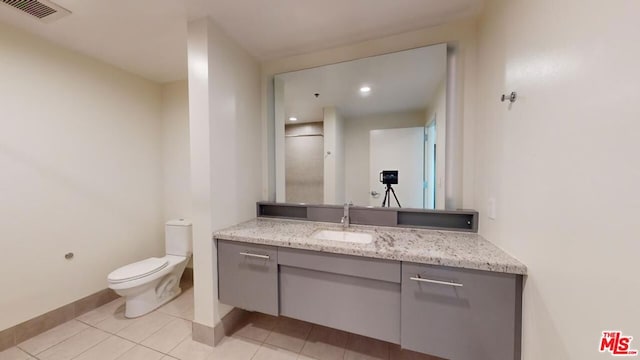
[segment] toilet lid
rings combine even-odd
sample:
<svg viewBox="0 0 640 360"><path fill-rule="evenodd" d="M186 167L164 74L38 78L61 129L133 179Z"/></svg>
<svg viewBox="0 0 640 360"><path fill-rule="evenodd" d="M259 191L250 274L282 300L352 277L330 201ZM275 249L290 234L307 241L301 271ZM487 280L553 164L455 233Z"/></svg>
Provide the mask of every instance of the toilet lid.
<svg viewBox="0 0 640 360"><path fill-rule="evenodd" d="M108 276L108 281L112 283L118 283L138 279L150 275L159 271L168 265L168 260L165 258L157 258L153 257L124 266L112 272Z"/></svg>

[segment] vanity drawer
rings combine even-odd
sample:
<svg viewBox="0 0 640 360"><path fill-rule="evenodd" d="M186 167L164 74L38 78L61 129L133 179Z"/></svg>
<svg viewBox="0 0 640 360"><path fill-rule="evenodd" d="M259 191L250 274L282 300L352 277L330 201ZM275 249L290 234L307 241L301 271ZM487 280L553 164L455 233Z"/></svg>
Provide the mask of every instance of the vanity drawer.
<svg viewBox="0 0 640 360"><path fill-rule="evenodd" d="M244 309L278 316L278 281L277 248L275 247L222 240L217 240L218 260L218 298L223 303Z"/></svg>
<svg viewBox="0 0 640 360"><path fill-rule="evenodd" d="M521 281L522 277L518 275L408 263L402 262L401 302L401 346L407 349L425 353L452 360L511 360L520 358Z"/></svg>
<svg viewBox="0 0 640 360"><path fill-rule="evenodd" d="M338 254L327 253L318 251L312 251L287 248L279 248L278 255L278 263L282 265L327 272L332 273L365 278L391 282L400 283L401 265L399 261L388 260Z"/></svg>
<svg viewBox="0 0 640 360"><path fill-rule="evenodd" d="M280 311L281 315L341 330L397 344L400 342L400 284L396 283L299 268L295 267L280 266Z"/></svg>

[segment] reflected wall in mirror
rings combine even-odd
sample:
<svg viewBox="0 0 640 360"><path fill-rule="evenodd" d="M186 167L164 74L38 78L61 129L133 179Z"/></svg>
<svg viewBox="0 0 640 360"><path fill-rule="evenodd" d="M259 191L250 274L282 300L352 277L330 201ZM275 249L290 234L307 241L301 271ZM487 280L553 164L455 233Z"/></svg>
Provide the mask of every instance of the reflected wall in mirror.
<svg viewBox="0 0 640 360"><path fill-rule="evenodd" d="M276 174L276 200L280 202L338 204L350 201L359 206L381 206L436 209L444 209L444 193L447 54L446 43L277 75L274 79L274 104L276 131L276 150L277 169ZM397 179L382 176L382 171L398 171ZM383 203L385 195L390 197Z"/></svg>

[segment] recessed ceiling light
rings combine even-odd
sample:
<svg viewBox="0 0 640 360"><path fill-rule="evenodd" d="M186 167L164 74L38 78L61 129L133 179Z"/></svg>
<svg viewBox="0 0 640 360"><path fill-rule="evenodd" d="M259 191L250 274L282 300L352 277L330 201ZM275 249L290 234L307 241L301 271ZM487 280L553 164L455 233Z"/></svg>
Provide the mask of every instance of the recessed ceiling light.
<svg viewBox="0 0 640 360"><path fill-rule="evenodd" d="M371 90L372 89L368 86L363 86L360 88L360 92L363 93L369 93Z"/></svg>
<svg viewBox="0 0 640 360"><path fill-rule="evenodd" d="M299 120L295 117L291 117L290 116L289 121L296 121Z"/></svg>

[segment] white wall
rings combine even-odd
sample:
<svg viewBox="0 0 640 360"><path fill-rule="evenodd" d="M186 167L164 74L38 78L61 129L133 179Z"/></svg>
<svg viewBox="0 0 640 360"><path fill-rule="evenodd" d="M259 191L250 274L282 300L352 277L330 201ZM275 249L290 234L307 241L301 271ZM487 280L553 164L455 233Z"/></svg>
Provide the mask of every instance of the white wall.
<svg viewBox="0 0 640 360"><path fill-rule="evenodd" d="M344 138L344 122L338 110L334 107L325 107L323 110L324 122L323 120L324 143L324 160L323 189L324 204L341 204L345 202L344 194L345 185L344 178L345 156L344 151L345 147Z"/></svg>
<svg viewBox="0 0 640 360"><path fill-rule="evenodd" d="M179 218L190 218L191 214L190 158L189 131L189 109L188 84L186 80L163 84L161 90L162 146L163 174L163 203L164 207L163 220L167 220Z"/></svg>
<svg viewBox="0 0 640 360"><path fill-rule="evenodd" d="M185 79L184 80L161 84L162 157L163 165L163 221L181 218L191 219L190 154L189 129L189 114L188 83ZM193 267L192 259L186 267Z"/></svg>
<svg viewBox="0 0 640 360"><path fill-rule="evenodd" d="M4 329L105 288L107 273L127 263L163 253L161 136L160 115L160 87L151 82L0 24L0 230L0 330ZM75 258L70 261L64 259L65 252L75 252Z"/></svg>
<svg viewBox="0 0 640 360"><path fill-rule="evenodd" d="M598 0L550 0L522 1L489 1L480 28L478 101L476 191L481 234L524 262L529 268L524 294L523 359L610 359L611 355L597 353L602 330L616 329L634 337L631 348L640 349L640 261L640 243L636 231L640 206L640 169L638 165L640 122L638 99L640 92L640 50L638 43L640 2L633 0L602 1ZM498 101L499 95L518 91L518 100L510 107ZM486 215L489 197L496 198L497 218L491 221Z"/></svg>
<svg viewBox="0 0 640 360"><path fill-rule="evenodd" d="M285 127L286 121L284 107L284 81L280 78L272 78L273 86L267 86L273 99L267 106L263 99L261 105L267 108L261 108L263 117L272 111L274 115L273 121L267 124L263 121L261 130L263 135L262 141L263 157L263 164L266 159L271 159L270 166L263 166L263 189L262 187L263 198L280 202L286 202L286 182L280 181L276 184L275 179L282 179L286 177L285 150ZM271 193L267 197L267 191Z"/></svg>
<svg viewBox="0 0 640 360"><path fill-rule="evenodd" d="M255 217L255 202L261 200L262 168L260 152L261 148L260 117L260 76L258 63L232 40L209 19L205 18L188 23L189 95L192 203L192 216L194 224L195 323L213 327L232 307L217 302L217 255L211 237L211 232Z"/></svg>
<svg viewBox="0 0 640 360"><path fill-rule="evenodd" d="M386 114L379 114L354 118L345 118L345 196L346 200L351 201L355 204L361 206L369 206L370 198L370 172L369 168L370 158L369 144L370 138L370 130L379 129L404 128L411 127L424 126L424 111L407 112Z"/></svg>
<svg viewBox="0 0 640 360"><path fill-rule="evenodd" d="M429 125L435 116L436 126L436 162L435 166L436 180L436 188L435 199L436 209L445 209L445 183L446 145L446 132L447 128L446 123L447 116L446 107L447 98L446 97L446 81L443 79L432 99L429 100L429 106L426 113L425 121L425 125ZM428 200L424 203L431 203Z"/></svg>
<svg viewBox="0 0 640 360"><path fill-rule="evenodd" d="M305 54L268 61L261 65L262 81L262 131L263 135L262 156L265 165L263 169L263 198L275 200L275 183L276 164L275 133L278 129L274 128L273 109L273 96L272 81L275 74L346 61L446 42L456 43L458 50L455 60L458 70L455 90L458 98L456 105L456 113L461 119L464 140L463 157L462 201L465 208L473 208L474 136L473 112L475 108L475 75L476 35L477 29L475 20L469 19L410 32Z"/></svg>
<svg viewBox="0 0 640 360"><path fill-rule="evenodd" d="M346 202L345 193L345 156L344 119L342 115L338 109L336 109L335 118L336 122L335 145L334 159L336 184L335 189L335 203L342 204Z"/></svg>
<svg viewBox="0 0 640 360"><path fill-rule="evenodd" d="M435 200L436 198L435 188L437 183L436 178L436 167L435 169L436 161L435 156L437 152L437 132L435 119L432 119L425 128L425 135L426 139L424 146L424 180L426 184L424 194L424 206L428 209L436 209L436 204Z"/></svg>

